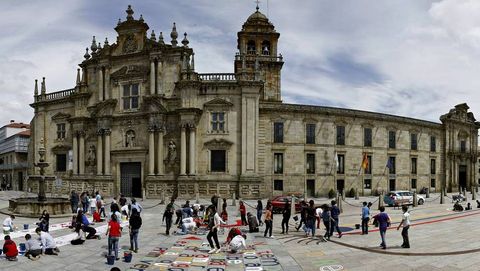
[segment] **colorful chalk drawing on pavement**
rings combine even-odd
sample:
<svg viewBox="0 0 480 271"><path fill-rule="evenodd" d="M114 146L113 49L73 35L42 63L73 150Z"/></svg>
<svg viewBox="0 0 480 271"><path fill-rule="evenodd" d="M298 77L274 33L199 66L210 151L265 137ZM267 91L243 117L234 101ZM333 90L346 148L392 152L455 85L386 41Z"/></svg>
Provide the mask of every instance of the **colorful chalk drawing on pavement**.
<svg viewBox="0 0 480 271"><path fill-rule="evenodd" d="M215 254L207 254L210 249L208 244L198 237L190 236L179 240L169 248L161 247L156 248L128 269L128 271L151 270L164 270L187 271L203 270L210 271L239 270L258 271L262 270L271 271L283 270L277 258L272 252L267 245L260 243L252 245L240 253L233 254L225 251Z"/></svg>

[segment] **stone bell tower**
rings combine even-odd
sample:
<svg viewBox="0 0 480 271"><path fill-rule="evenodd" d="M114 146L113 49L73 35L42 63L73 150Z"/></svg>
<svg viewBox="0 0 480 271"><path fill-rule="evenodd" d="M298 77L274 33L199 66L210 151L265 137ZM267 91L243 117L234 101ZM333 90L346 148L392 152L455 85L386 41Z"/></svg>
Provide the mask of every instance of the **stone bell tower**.
<svg viewBox="0 0 480 271"><path fill-rule="evenodd" d="M261 95L261 100L268 101L281 101L281 71L283 64L283 59L282 55L277 53L277 45L280 34L276 32L274 26L265 15L260 12L257 4L255 12L248 17L247 21L243 24L242 29L238 34L237 47L239 51L236 55L234 66L235 72L240 79L245 80L260 80L264 82L264 86Z"/></svg>

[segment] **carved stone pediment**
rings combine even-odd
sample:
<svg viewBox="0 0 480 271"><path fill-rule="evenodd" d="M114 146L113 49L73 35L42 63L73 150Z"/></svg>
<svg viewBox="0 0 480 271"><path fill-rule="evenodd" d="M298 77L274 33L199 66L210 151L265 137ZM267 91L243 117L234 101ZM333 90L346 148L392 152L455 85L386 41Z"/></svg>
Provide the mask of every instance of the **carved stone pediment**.
<svg viewBox="0 0 480 271"><path fill-rule="evenodd" d="M68 152L71 148L70 146L62 143L56 145L51 149L52 153L61 153Z"/></svg>
<svg viewBox="0 0 480 271"><path fill-rule="evenodd" d="M112 116L115 109L117 103L117 99L110 99L98 103L94 106L89 108L89 110L91 113L91 117L94 118L109 116Z"/></svg>
<svg viewBox="0 0 480 271"><path fill-rule="evenodd" d="M69 118L70 118L71 115L69 114L64 113L60 112L51 117L52 120L65 120Z"/></svg>
<svg viewBox="0 0 480 271"><path fill-rule="evenodd" d="M136 77L142 77L147 76L149 72L149 68L144 66L138 65L129 65L123 67L116 71L111 74L111 79L115 80L124 79L128 79Z"/></svg>
<svg viewBox="0 0 480 271"><path fill-rule="evenodd" d="M168 111L162 103L162 98L158 97L151 96L147 96L145 97L144 98L142 108L143 110L152 113L159 113L164 114L168 112Z"/></svg>
<svg viewBox="0 0 480 271"><path fill-rule="evenodd" d="M222 108L226 110L227 110L235 105L234 104L226 100L219 98L214 98L214 99L209 101L204 104L204 108L213 108L217 109L218 108Z"/></svg>
<svg viewBox="0 0 480 271"><path fill-rule="evenodd" d="M220 139L214 138L216 139L213 139L204 143L204 145L207 149L212 150L226 150L230 148L233 144L233 142L224 139Z"/></svg>

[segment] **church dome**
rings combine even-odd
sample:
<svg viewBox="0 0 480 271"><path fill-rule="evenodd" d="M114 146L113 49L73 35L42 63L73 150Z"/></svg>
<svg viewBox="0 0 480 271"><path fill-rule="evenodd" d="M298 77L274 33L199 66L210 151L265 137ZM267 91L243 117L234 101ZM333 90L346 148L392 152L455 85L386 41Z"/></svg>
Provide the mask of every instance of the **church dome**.
<svg viewBox="0 0 480 271"><path fill-rule="evenodd" d="M257 10L258 11L256 11L248 17L247 22L251 22L259 20L266 21L268 21L268 18L262 13Z"/></svg>

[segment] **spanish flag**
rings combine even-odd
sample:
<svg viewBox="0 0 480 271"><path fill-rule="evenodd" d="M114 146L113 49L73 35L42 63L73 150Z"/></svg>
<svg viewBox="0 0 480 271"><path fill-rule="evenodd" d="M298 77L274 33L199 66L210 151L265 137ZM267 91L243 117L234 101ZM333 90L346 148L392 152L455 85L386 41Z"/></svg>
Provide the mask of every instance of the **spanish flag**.
<svg viewBox="0 0 480 271"><path fill-rule="evenodd" d="M363 156L362 162L361 166L364 170L368 168L369 164L368 158L366 153L364 153Z"/></svg>

